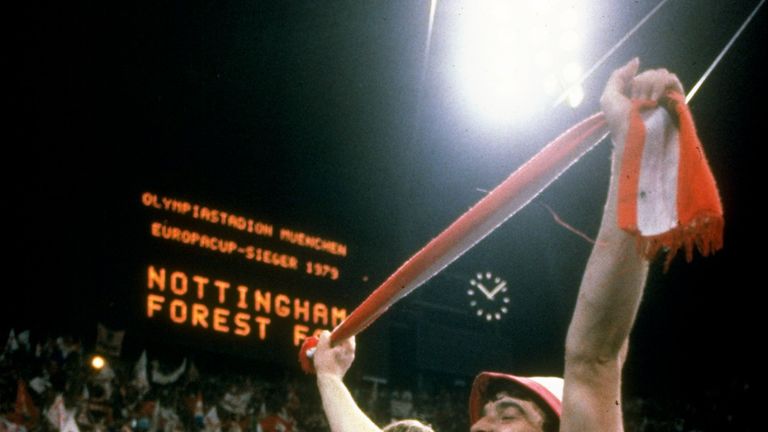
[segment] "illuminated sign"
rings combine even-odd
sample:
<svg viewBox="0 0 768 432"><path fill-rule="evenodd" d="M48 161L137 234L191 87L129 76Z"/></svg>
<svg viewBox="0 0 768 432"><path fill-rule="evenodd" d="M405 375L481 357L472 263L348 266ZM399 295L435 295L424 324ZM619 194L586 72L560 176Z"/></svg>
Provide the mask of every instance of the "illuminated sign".
<svg viewBox="0 0 768 432"><path fill-rule="evenodd" d="M247 337L252 335L259 340L267 340L269 327L273 319L290 321L293 325L293 344L297 346L309 332L316 333L324 329L335 327L347 316L346 309L316 301L294 297L286 293L252 288L243 284L236 284L198 274L189 274L178 270L170 271L166 268L149 265L147 271L146 317L151 318L164 314L175 324L191 326L222 333L231 333L238 336Z"/></svg>
<svg viewBox="0 0 768 432"><path fill-rule="evenodd" d="M332 239L234 212L148 191L141 194L141 204L149 213L147 232L153 248L162 255L147 257L144 290L142 296L143 314L149 322L212 335L228 335L238 340L248 340L264 346L273 343L299 345L305 337L336 326L347 316L347 308L328 301L330 284L338 284L342 277L342 265L349 252L347 244ZM289 330L292 336L291 341L282 341ZM237 276L231 277L231 268L236 268ZM179 260L184 264L170 264Z"/></svg>
<svg viewBox="0 0 768 432"><path fill-rule="evenodd" d="M341 272L337 266L314 259L300 261L296 256L213 235L205 234L197 231L163 223L154 220L150 225L150 233L154 237L228 255L239 256L246 260L290 270L301 271L313 276L338 280ZM274 230L273 225L218 210L213 210L189 202L164 197L160 199L157 195L147 192L142 195L142 203L146 206L189 216L195 219L201 219L213 223L218 223L237 230L255 234L259 236L272 237ZM279 239L288 243L339 256L347 257L347 245L285 228L280 228Z"/></svg>
<svg viewBox="0 0 768 432"><path fill-rule="evenodd" d="M216 209L212 209L192 202L166 197L162 197L150 192L144 192L141 198L144 206L188 216L192 218L250 233L258 236L273 237L274 233L274 226L268 223L251 219L247 217ZM282 227L279 232L279 240L304 247L343 257L347 256L347 246L342 243Z"/></svg>

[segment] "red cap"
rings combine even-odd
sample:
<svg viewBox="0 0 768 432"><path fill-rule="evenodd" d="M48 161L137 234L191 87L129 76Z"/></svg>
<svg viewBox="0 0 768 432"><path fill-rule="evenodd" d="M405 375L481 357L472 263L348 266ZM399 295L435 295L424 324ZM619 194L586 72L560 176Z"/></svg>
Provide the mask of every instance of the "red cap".
<svg viewBox="0 0 768 432"><path fill-rule="evenodd" d="M470 395L469 406L470 424L476 423L482 416L482 412L484 403L487 399L485 393L490 383L499 380L509 382L527 391L540 406L548 411L559 419L561 415L562 407L561 408L563 382L562 378L556 377L521 377L507 374L492 372L482 372L475 378Z"/></svg>

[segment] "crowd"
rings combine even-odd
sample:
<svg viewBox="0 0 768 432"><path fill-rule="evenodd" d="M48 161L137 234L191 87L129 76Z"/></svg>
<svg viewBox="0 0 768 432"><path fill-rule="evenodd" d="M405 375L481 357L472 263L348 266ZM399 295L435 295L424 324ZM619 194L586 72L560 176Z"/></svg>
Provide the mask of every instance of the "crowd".
<svg viewBox="0 0 768 432"><path fill-rule="evenodd" d="M22 430L99 431L212 431L307 432L328 430L313 377L298 373L261 373L257 362L252 373L223 368L201 371L193 361L182 360L180 364L163 364L143 351L138 358L129 359L103 354L104 366L93 364L94 350L85 348L78 339L63 336L31 341L28 332L12 333L0 360L0 431ZM414 392L410 389L391 389L380 380L370 381L367 376L352 377L355 396L377 422L384 424L394 419L416 417L432 423L444 431L467 430L466 399L469 389L450 386Z"/></svg>
<svg viewBox="0 0 768 432"><path fill-rule="evenodd" d="M252 373L228 369L200 370L193 361L183 360L178 364L163 364L144 352L135 359L104 355L105 365L92 364L93 350L86 347L77 339L64 336L32 340L28 332L12 333L0 358L0 431L117 431L296 432L328 431L327 425L313 377L289 373L260 375L258 366ZM442 432L469 431L467 412L468 385L460 381L456 383L443 380L421 380L412 388L399 388L385 381L357 374L348 377L349 386L361 408L380 426L396 419L416 418ZM741 411L751 396L752 389L745 381L735 381L726 387L705 392L695 401L668 400L663 398L633 398L625 403L626 430L630 432L675 431L749 430Z"/></svg>

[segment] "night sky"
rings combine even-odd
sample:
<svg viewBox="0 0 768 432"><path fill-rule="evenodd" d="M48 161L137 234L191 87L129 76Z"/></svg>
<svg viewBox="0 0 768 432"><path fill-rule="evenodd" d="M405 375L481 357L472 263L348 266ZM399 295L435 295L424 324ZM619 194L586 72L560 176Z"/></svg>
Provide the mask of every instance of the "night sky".
<svg viewBox="0 0 768 432"><path fill-rule="evenodd" d="M584 82L585 100L576 110L563 105L530 113L526 120L501 126L486 124L469 114L454 73L460 66L453 55L458 25L472 2L439 1L429 51L425 57L429 1L285 1L74 3L27 2L5 18L13 22L10 61L10 127L5 139L6 247L2 332L13 327L92 334L96 321L128 330L127 346L158 345L159 334L142 319L143 272L148 262L193 268L239 280L253 279L288 285L306 282L326 297L352 308L410 256L559 133L598 109L599 94L611 70L639 55L643 68L664 67L676 72L687 89L694 85L757 3L680 0L667 4ZM590 244L555 222L546 205L568 223L594 237L607 187L610 149L607 141L591 152L532 203L454 264L393 308L358 339L360 369L394 376L405 367L468 376L484 368L542 374L561 374L564 338ZM761 327L761 235L757 207L763 193L758 179L758 100L765 94L757 73L767 21L764 7L699 91L691 106L727 212L724 250L686 265L679 256L665 275L658 263L653 266L633 337L626 385L638 393L695 391L703 380L753 379L761 357L755 353ZM148 221L156 216L140 204L145 190L199 202L335 239L350 245L349 257L337 261L345 273L339 282L284 278L277 272L258 273L237 263L153 241L148 234ZM583 64L592 65L657 3L596 1L586 8ZM479 321L467 307L468 279L485 270L504 276L514 297L510 313L499 324ZM183 331L181 345L248 355L248 348Z"/></svg>

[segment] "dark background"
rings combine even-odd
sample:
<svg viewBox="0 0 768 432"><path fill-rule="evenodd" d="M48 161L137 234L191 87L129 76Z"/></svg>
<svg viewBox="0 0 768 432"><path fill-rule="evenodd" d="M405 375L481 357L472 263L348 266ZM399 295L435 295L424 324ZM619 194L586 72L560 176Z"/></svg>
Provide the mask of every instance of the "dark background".
<svg viewBox="0 0 768 432"><path fill-rule="evenodd" d="M429 5L426 1L230 2L27 3L7 13L12 35L7 63L10 113L6 135L3 313L1 327L94 335L96 321L127 330L127 352L149 345L157 352L179 349L257 358L264 353L211 335L150 327L140 314L146 263L196 263L233 280L270 277L273 273L253 273L230 261L151 242L140 194L146 191L188 199L346 242L350 250L340 284L321 284L324 296L353 307L397 267L552 138L598 108L598 95L611 70L638 55L644 67L667 67L690 89L758 2L671 1L585 82L586 100L577 110L563 106L535 115L527 125L490 130L466 118L450 78L452 21L464 13L459 2L439 2L426 71L423 62ZM418 370L468 377L484 368L541 374L561 374L564 338L590 244L557 224L542 204L549 205L567 222L594 237L607 187L610 146L604 142L511 220L418 291L405 299L358 338L360 370L406 381ZM715 256L685 264L679 256L666 275L654 264L634 333L626 377L628 391L646 395L695 392L712 382L753 381L764 358L757 351L762 336L763 222L757 207L765 194L756 152L764 144L757 133L765 94L757 64L764 53L766 11L762 9L700 90L691 106L723 199L726 215L725 248ZM602 2L589 5L589 35L583 64L593 64L657 2ZM489 325L475 318L466 306L467 281L476 271L492 271L507 278L514 295L512 312L502 322ZM270 353L269 361L295 369L293 352Z"/></svg>

